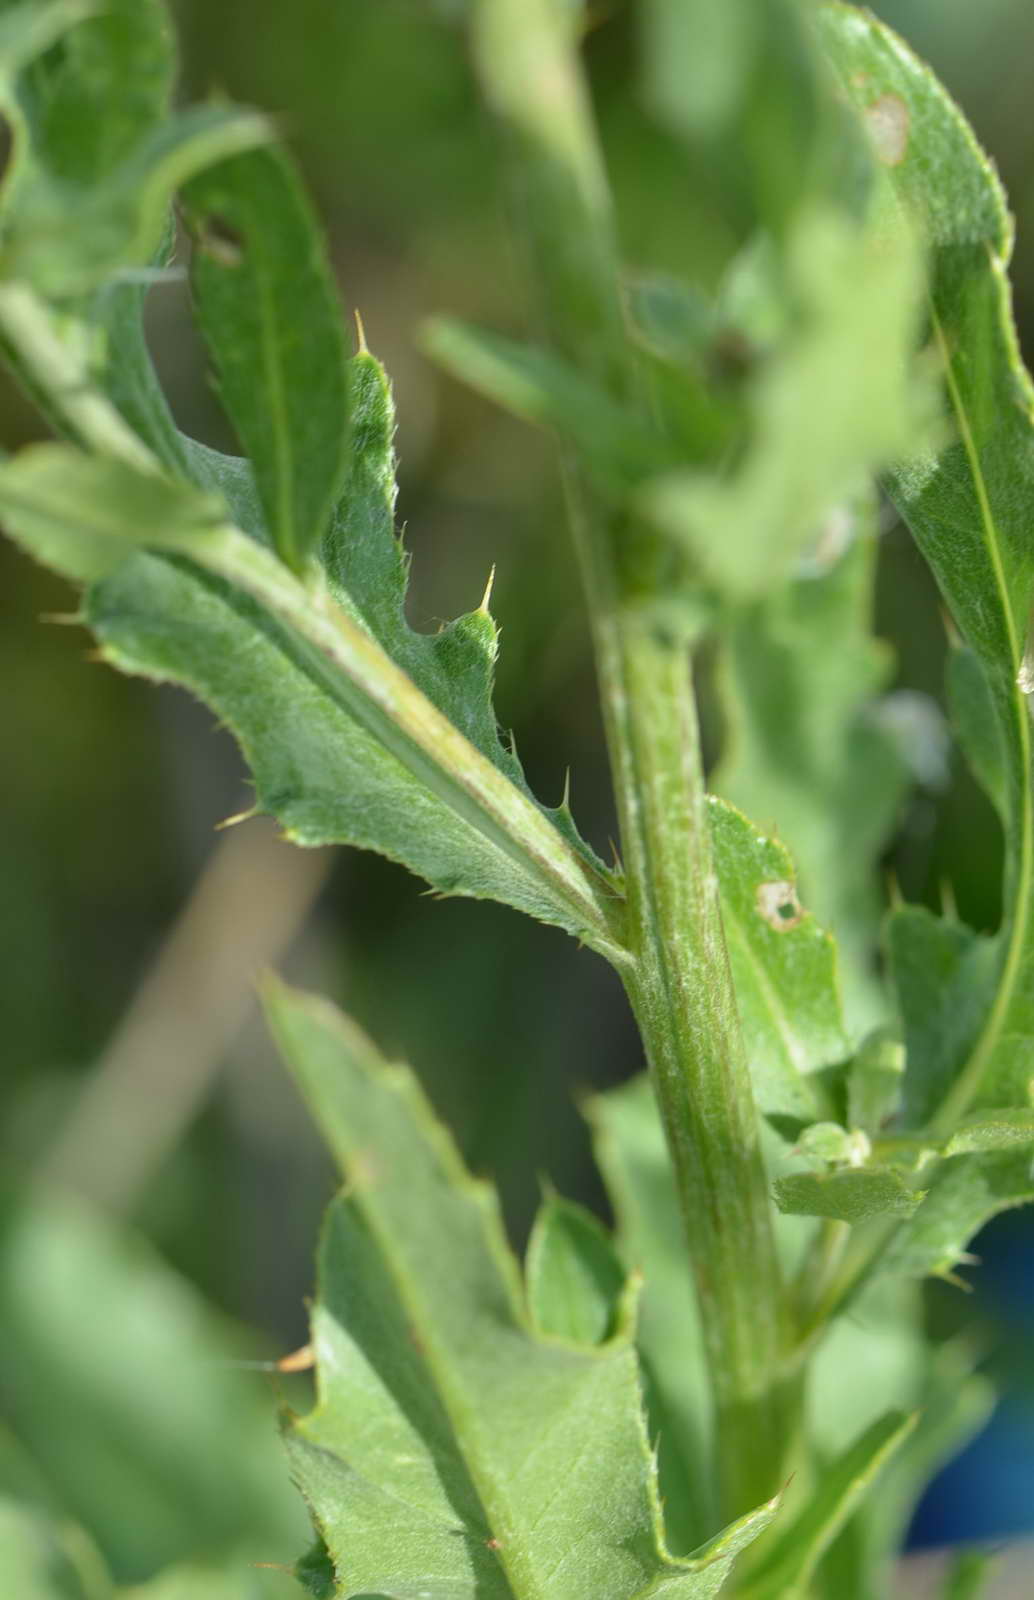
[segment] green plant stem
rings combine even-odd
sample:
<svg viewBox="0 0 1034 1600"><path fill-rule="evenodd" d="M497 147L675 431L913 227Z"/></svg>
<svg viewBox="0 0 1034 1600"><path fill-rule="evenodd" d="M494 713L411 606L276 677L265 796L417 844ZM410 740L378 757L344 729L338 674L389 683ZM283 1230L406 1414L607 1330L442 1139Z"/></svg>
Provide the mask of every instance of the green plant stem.
<svg viewBox="0 0 1034 1600"><path fill-rule="evenodd" d="M649 574L650 540L597 496L574 462L566 463L566 481L591 620L625 861L633 967L623 975L645 1046L675 1172L704 1329L713 1389L722 1514L731 1517L777 1492L793 1433L792 1400L783 1370L787 1316L754 1105L722 928L687 646L662 634L635 597L636 578ZM474 10L474 51L486 98L508 133L542 314L553 346L616 397L635 403L635 380L625 333L607 189L575 50L574 22L551 0L477 0Z"/></svg>
<svg viewBox="0 0 1034 1600"><path fill-rule="evenodd" d="M31 287L19 281L0 282L0 335L16 367L36 393L44 414L50 416L62 431L80 443L116 457L141 471L160 471L159 462L109 402L93 387L84 348L74 348L59 332L53 312Z"/></svg>
<svg viewBox="0 0 1034 1600"><path fill-rule="evenodd" d="M676 1177L691 1255L713 1387L723 1515L733 1516L777 1492L792 1432L792 1399L781 1372L786 1340L783 1287L773 1241L768 1186L760 1150L758 1126L725 945L707 814L687 650L618 613L597 629L598 657L621 820L632 948L637 962L625 981L645 1046Z"/></svg>

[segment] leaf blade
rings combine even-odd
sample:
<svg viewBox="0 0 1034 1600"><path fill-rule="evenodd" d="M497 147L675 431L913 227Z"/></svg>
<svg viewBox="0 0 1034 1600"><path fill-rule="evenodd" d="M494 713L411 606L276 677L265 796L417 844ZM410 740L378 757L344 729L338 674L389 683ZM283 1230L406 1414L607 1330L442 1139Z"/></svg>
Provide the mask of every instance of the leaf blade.
<svg viewBox="0 0 1034 1600"><path fill-rule="evenodd" d="M664 1556L651 1458L641 1420L634 1351L621 1335L593 1351L535 1337L527 1319L520 1279L503 1234L493 1195L469 1178L406 1071L385 1066L368 1042L325 1004L276 988L268 1001L274 1033L351 1182L347 1206L382 1263L412 1336L404 1374L392 1376L397 1391L420 1370L454 1442L451 1526L467 1530L452 1542L451 1583L471 1582L475 1558L497 1564L485 1594L537 1600L560 1590L572 1600L643 1600L654 1595L689 1600L714 1594L727 1574L736 1550L772 1519L774 1505L752 1514L684 1564ZM345 1593L370 1575L342 1576L348 1554L323 1524ZM423 1505L442 1506L441 1490L424 1475ZM320 1414L299 1428L304 1436L321 1426ZM370 1483L377 1474L365 1455ZM428 1532L426 1509L418 1521Z"/></svg>
<svg viewBox="0 0 1034 1600"><path fill-rule="evenodd" d="M259 780L259 804L277 816L299 843L353 842L398 859L443 891L499 899L561 925L622 961L623 951L611 928L606 883L552 819L423 694L360 623L329 599L298 583L272 555L231 526L213 521L211 497L111 459L87 457L67 445L34 446L0 468L0 504L14 533L35 553L78 578L109 574L88 595L85 615L109 658L124 669L184 683L217 708L234 730ZM121 547L166 545L176 556L142 555L118 562ZM183 555L207 568L203 575ZM81 540L86 517L90 540Z"/></svg>
<svg viewBox="0 0 1034 1600"><path fill-rule="evenodd" d="M711 796L709 814L727 940L736 996L758 1104L769 1117L808 1122L817 1120L823 1103L814 1072L844 1058L848 1051L841 1012L835 945L797 899L794 870L788 854L776 840L763 837L732 805Z"/></svg>
<svg viewBox="0 0 1034 1600"><path fill-rule="evenodd" d="M892 1411L875 1422L824 1471L821 1484L797 1519L782 1533L745 1591L750 1600L788 1600L806 1594L808 1581L823 1554L858 1505L871 1484L914 1429L918 1416Z"/></svg>
<svg viewBox="0 0 1034 1600"><path fill-rule="evenodd" d="M823 40L850 96L872 129L893 190L929 250L929 316L943 377L945 413L953 425L949 438L910 466L890 471L887 487L935 575L957 627L984 669L1005 761L1007 812L1006 909L1001 938L1000 981L969 1059L938 1112L946 1128L968 1104L1024 1104L1029 1073L1024 1044L1034 1025L1034 813L1032 800L1030 720L1020 679L1034 570L1026 512L1034 487L1034 390L1020 360L1006 280L1013 233L1000 183L960 113L941 86L896 36L870 16L845 5L826 5L820 13ZM891 149L879 144L880 124L890 106L902 132Z"/></svg>
<svg viewBox="0 0 1034 1600"><path fill-rule="evenodd" d="M191 275L197 319L218 371L221 396L254 468L275 547L292 570L301 571L323 536L346 471L350 399L341 318L329 266L312 212L285 154L273 147L249 152L209 168L187 185L183 196L188 225L195 238Z"/></svg>

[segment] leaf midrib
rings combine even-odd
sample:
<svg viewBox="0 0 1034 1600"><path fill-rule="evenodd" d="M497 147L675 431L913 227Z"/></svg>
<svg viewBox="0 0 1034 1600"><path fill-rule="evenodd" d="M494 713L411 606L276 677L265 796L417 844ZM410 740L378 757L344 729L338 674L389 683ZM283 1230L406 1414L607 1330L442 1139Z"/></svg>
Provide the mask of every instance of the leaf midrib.
<svg viewBox="0 0 1034 1600"><path fill-rule="evenodd" d="M270 404L277 477L277 521L282 532L283 545L293 566L297 563L300 555L294 501L294 462L290 444L290 430L283 374L276 352L283 347L279 338L274 296L263 253L260 248L253 257L264 367ZM252 239L264 237L261 228L255 229L253 217Z"/></svg>
<svg viewBox="0 0 1034 1600"><path fill-rule="evenodd" d="M189 551L204 566L245 591L294 630L298 637L351 685L358 707L347 697L346 711L362 719L408 770L414 771L413 754L419 757L419 776L471 827L538 882L584 924L582 937L620 968L629 958L615 938L600 896L608 892L605 885L597 892L588 877L589 864L575 852L539 807L469 743L462 731L428 699L367 632L335 606L333 615L314 605L304 589L294 603L291 588L299 582L236 528L226 524ZM549 862L546 848L514 835L505 816L489 803L477 776L493 787L504 785L536 834L549 833L550 846L564 862L565 873ZM468 748L464 761L436 762L429 749L435 724ZM392 710L395 700L411 700L428 726L423 739L415 736ZM377 657L370 671L358 678L333 647L339 635L349 646L348 653ZM456 806L457 793L463 796L464 805ZM395 744L404 744L407 752L400 754Z"/></svg>
<svg viewBox="0 0 1034 1600"><path fill-rule="evenodd" d="M1009 646L1011 698L1021 761L1020 823L1015 894L1007 952L992 1008L970 1057L930 1123L935 1130L945 1131L966 1111L979 1090L981 1078L996 1047L1016 987L1027 937L1034 870L1034 805L1032 801L1030 727L1026 702L1017 680L1021 662L1021 652L998 542L996 523L978 449L955 374L950 348L936 307L931 303L932 324L944 364L946 384L971 472L980 512L980 528L1003 614Z"/></svg>

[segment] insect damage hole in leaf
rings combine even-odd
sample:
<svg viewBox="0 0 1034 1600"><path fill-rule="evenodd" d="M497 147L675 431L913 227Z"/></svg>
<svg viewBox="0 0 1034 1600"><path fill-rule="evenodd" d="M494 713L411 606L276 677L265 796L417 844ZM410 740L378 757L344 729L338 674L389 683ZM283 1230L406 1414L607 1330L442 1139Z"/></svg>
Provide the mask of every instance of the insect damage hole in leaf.
<svg viewBox="0 0 1034 1600"><path fill-rule="evenodd" d="M192 689L235 731L255 773L256 799L300 843L350 843L404 863L439 891L493 899L563 928L619 969L639 1024L651 1077L597 1109L600 1149L619 1219L618 1239L570 1201L547 1200L520 1273L489 1186L472 1180L414 1081L323 1005L280 990L270 1003L277 1032L350 1183L329 1214L313 1330L318 1403L284 1428L295 1471L326 1541L296 1567L312 1594L420 1600L834 1600L890 1593L893 1546L937 1444L897 1477L938 1364L905 1277L949 1270L982 1220L1032 1198L1029 1068L1034 1000L1034 839L1027 712L1015 690L1032 573L1027 517L1034 458L1003 291L1009 227L988 170L924 68L863 12L790 0L628 0L643 22L641 117L653 108L687 191L689 277L629 306L620 247L629 184L658 178L642 161L613 208L580 55L583 0L468 0L445 8L471 25L471 56L516 168L544 341L537 349L442 318L428 343L471 384L560 437L602 689L625 871L609 872L577 834L567 805L540 806L498 730L492 698L497 631L487 605L426 636L406 623L407 558L395 527L394 415L387 377L362 340L348 360L332 259L303 187L265 118L212 105L169 119L173 64L162 0L64 0L0 3L0 99L17 134L0 250L0 346L64 439L0 461L0 512L20 544L87 590L81 610L113 665ZM888 471L972 651L954 670L978 770L1000 802L1010 839L1011 932L994 942L907 911L889 933L900 1020L873 981L878 860L906 778L871 705L889 669L872 637L873 473ZM143 300L177 192L194 233L193 305L244 460L211 451L178 433L143 339ZM707 800L687 639L724 632L728 663L726 749ZM863 1367L816 1404L817 1345L869 1264ZM927 277L956 419L926 431L940 379L922 359ZM229 1486L246 1476L250 1448L232 1432L225 1457L206 1452ZM814 53L816 37L847 58L845 98ZM803 1469L773 1536L768 1533L793 1451ZM783 1176L780 1135L822 1168ZM898 188L930 247L892 225ZM856 1015L843 1016L840 955L849 949ZM92 1282L65 1326L102 1310ZM9 1237L0 1228L0 1300L9 1293ZM112 1518L135 1532L145 1523L113 1494ZM39 1247L20 1276L39 1288ZM173 1572L154 1594L185 1596Z"/></svg>
<svg viewBox="0 0 1034 1600"><path fill-rule="evenodd" d="M800 923L805 915L804 909L799 902L794 884L789 880L760 883L756 892L756 903L758 912L767 923L778 932L789 931Z"/></svg>
<svg viewBox="0 0 1034 1600"><path fill-rule="evenodd" d="M236 227L225 217L216 212L200 213L188 218L187 226L195 248L207 255L220 266L232 269L241 265L243 259L244 239L240 229Z"/></svg>

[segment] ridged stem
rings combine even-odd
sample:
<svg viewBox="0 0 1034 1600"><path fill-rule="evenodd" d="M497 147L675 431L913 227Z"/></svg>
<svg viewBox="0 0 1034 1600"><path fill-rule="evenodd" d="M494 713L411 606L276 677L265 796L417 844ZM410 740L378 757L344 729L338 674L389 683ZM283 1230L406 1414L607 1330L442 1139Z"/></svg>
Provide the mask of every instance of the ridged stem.
<svg viewBox="0 0 1034 1600"><path fill-rule="evenodd" d="M623 975L643 1039L670 1150L700 1307L713 1386L722 1512L731 1517L777 1492L792 1431L792 1406L783 1379L787 1318L754 1106L722 927L687 646L661 629L641 602L657 567L655 542L598 495L575 461L567 461L566 482L594 637L601 696L618 807L629 904L629 939L635 962ZM474 51L484 94L506 130L540 309L552 347L623 403L637 406L636 383L625 332L607 187L577 58L574 15L553 0L474 0Z"/></svg>

